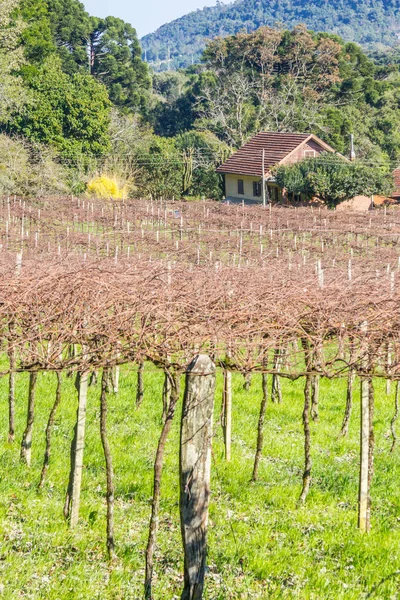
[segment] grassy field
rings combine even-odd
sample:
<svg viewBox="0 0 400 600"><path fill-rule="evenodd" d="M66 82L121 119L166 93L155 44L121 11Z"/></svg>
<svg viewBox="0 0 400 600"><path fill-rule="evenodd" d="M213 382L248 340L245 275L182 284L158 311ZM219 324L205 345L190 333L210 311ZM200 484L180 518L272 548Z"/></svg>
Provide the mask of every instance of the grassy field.
<svg viewBox="0 0 400 600"><path fill-rule="evenodd" d="M205 598L212 600L284 598L319 599L400 598L400 447L390 455L389 423L393 410L394 392L387 398L383 382L376 382L376 445L375 476L372 489L373 501L372 534L362 537L357 531L358 439L359 411L355 406L348 440L339 436L345 401L345 382L321 382L320 422L312 425L313 483L305 508L295 508L300 489L303 458L303 442L301 418L303 382L283 382L283 405L268 405L265 433L265 449L257 485L250 484L261 390L261 376L254 376L250 392L243 391L243 377L233 376L234 405L232 463L225 464L219 418L222 379L218 377L209 536L209 554ZM123 369L119 394L109 396L109 431L116 475L116 537L118 560L110 567L107 562L105 544L105 470L99 432L99 384L90 389L80 526L71 533L63 522L62 511L69 464L69 450L76 407L76 397L72 379L65 378L62 401L54 432L52 460L43 492L36 492L44 448L44 428L54 396L56 379L55 374L39 374L31 470L19 464L19 444L24 426L28 376L17 375L17 440L13 446L7 443L7 380L0 380L1 440L0 465L0 598L136 600L142 597L144 558L152 484L152 468L160 427L162 375L149 365L145 374L145 397L141 409L135 409L136 376L133 369ZM178 508L178 449L179 417L178 413L166 451L156 565L155 598L172 599L181 596L182 562Z"/></svg>

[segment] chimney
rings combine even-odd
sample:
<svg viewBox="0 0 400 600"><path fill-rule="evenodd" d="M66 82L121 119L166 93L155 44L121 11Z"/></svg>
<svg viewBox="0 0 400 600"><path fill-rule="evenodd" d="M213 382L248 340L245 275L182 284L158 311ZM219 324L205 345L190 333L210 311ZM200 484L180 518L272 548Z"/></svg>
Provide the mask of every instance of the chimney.
<svg viewBox="0 0 400 600"><path fill-rule="evenodd" d="M356 157L356 155L354 147L354 136L352 133L350 136L350 161L355 161Z"/></svg>

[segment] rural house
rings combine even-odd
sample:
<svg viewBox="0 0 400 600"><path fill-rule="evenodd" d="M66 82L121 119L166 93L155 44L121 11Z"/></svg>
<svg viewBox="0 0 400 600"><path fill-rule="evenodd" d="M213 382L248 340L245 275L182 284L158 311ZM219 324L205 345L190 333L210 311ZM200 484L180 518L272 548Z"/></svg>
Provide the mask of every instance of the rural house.
<svg viewBox="0 0 400 600"><path fill-rule="evenodd" d="M217 172L224 175L225 183L225 195L227 200L243 200L255 202L263 202L263 170L266 201L279 202L283 197L283 192L274 181L271 171L276 166L294 163L327 152L335 153L335 150L313 134L302 134L267 132L261 132L255 136L218 168Z"/></svg>

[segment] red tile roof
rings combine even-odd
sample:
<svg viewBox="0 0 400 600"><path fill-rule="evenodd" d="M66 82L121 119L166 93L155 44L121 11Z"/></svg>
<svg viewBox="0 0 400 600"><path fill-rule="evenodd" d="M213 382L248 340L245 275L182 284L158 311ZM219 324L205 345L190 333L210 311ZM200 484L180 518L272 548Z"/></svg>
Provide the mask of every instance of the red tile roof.
<svg viewBox="0 0 400 600"><path fill-rule="evenodd" d="M280 162L307 140L312 139L323 145L325 149L333 150L315 136L308 134L298 134L279 132L263 132L256 135L216 170L220 173L228 173L262 177L262 154L265 149L265 168L266 172Z"/></svg>

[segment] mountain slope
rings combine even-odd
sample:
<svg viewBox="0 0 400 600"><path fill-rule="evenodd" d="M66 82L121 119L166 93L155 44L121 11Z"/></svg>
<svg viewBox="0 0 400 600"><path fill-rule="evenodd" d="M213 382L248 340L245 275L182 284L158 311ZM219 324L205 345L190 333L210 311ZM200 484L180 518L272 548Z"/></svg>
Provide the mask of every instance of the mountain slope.
<svg viewBox="0 0 400 600"><path fill-rule="evenodd" d="M336 0L333 4L332 0L237 0L232 4L227 5L219 3L214 7L209 7L189 13L183 17L163 26L153 33L146 36L141 40L144 56L153 67L161 70L186 66L199 60L206 40L218 36L232 35L240 31L252 31L263 25L280 26L289 29L300 23L306 24L309 29L338 34L348 41L354 41L368 47L393 46L399 41L400 29L400 0Z"/></svg>

